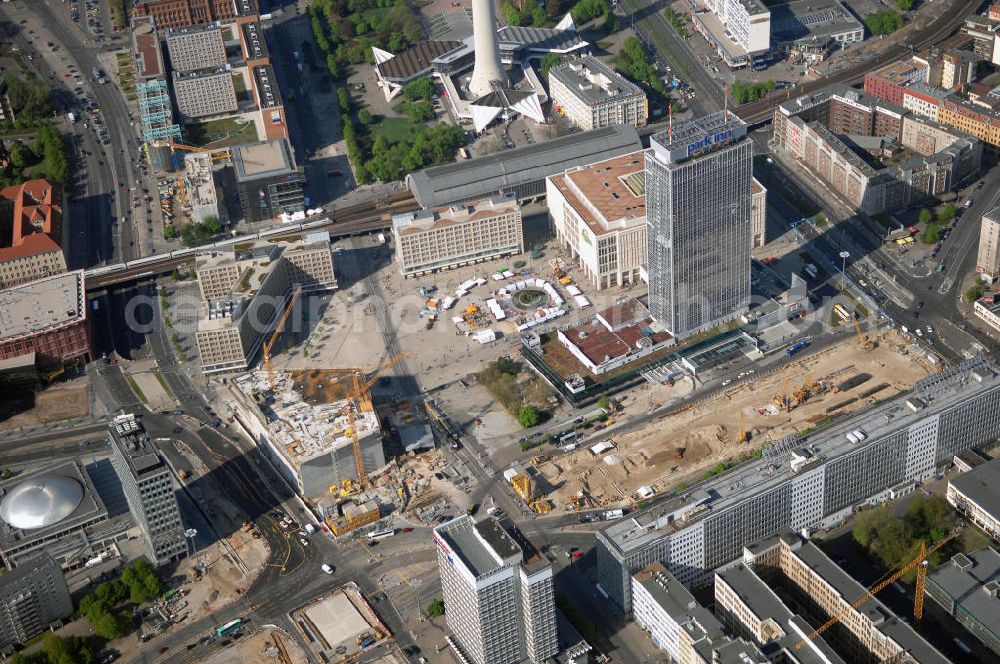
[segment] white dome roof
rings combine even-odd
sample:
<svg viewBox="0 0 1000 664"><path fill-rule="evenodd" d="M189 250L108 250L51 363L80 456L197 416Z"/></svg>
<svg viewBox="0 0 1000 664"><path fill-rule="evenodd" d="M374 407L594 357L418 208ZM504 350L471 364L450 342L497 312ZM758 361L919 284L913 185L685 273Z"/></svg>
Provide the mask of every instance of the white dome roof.
<svg viewBox="0 0 1000 664"><path fill-rule="evenodd" d="M75 479L60 475L43 474L29 479L19 484L7 493L0 502L0 519L17 528L26 530L41 528L55 524L70 515L82 501L84 492L81 484Z"/></svg>

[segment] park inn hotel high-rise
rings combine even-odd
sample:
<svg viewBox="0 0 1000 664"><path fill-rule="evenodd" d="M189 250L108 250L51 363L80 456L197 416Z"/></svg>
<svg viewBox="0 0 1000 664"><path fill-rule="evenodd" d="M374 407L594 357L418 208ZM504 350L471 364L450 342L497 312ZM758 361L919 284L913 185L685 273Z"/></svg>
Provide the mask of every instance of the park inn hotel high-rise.
<svg viewBox="0 0 1000 664"><path fill-rule="evenodd" d="M674 125L673 129L654 135L646 155L647 270L649 278L649 307L653 316L676 337L681 338L707 330L738 317L748 309L750 299L752 142L746 135L747 125L734 114L723 111Z"/></svg>

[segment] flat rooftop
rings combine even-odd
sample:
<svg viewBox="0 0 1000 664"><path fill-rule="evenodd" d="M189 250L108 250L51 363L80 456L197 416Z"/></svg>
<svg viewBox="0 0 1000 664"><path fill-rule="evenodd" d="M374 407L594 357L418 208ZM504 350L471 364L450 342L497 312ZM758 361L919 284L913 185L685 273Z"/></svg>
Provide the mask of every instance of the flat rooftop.
<svg viewBox="0 0 1000 664"><path fill-rule="evenodd" d="M279 107L283 104L277 77L272 66L269 63L256 65L251 68L255 88L261 110Z"/></svg>
<svg viewBox="0 0 1000 664"><path fill-rule="evenodd" d="M636 85L597 59L591 56L585 56L580 59L560 64L549 70L549 79L555 78L565 85L574 95L589 105L595 105L626 96L644 95L643 91Z"/></svg>
<svg viewBox="0 0 1000 664"><path fill-rule="evenodd" d="M162 55L160 49L158 36L150 22L143 21L132 31L133 54L139 78L155 78L163 75L164 69Z"/></svg>
<svg viewBox="0 0 1000 664"><path fill-rule="evenodd" d="M644 222L646 216L645 193L645 159L642 150L585 166L576 167L560 175L551 176L552 183L557 187L567 202L595 235L601 235L627 226L629 221Z"/></svg>
<svg viewBox="0 0 1000 664"><path fill-rule="evenodd" d="M746 123L732 112L721 111L674 124L673 129L654 134L651 138L652 152L668 165L696 156L699 151L744 137L748 129Z"/></svg>
<svg viewBox="0 0 1000 664"><path fill-rule="evenodd" d="M918 381L913 390L834 422L828 427L802 438L792 438L765 449L763 457L742 464L678 496L665 498L604 527L601 531L607 542L625 555L695 523L698 517L687 518L687 513L702 505L710 506L710 514L718 514L791 479L794 475L787 456L789 447L808 448L817 464L857 452L895 432L937 412L974 398L979 394L1000 389L1000 376L987 360L978 356ZM859 428L868 433L868 438L861 445L850 443L845 434Z"/></svg>
<svg viewBox="0 0 1000 664"><path fill-rule="evenodd" d="M353 372L349 370L314 370L275 372L276 389L272 400L267 372L259 371L251 372L233 380L234 386L250 400L256 403L265 415L275 448L296 468L313 459L353 445L350 416L345 408L349 403L354 416L353 429L355 435L362 440L371 435L381 435L380 421L373 410L369 394L359 403L347 398Z"/></svg>
<svg viewBox="0 0 1000 664"><path fill-rule="evenodd" d="M148 474L159 472L166 466L144 429L140 421L130 414L115 417L109 425L109 432L117 447L121 449L133 475L138 478Z"/></svg>
<svg viewBox="0 0 1000 664"><path fill-rule="evenodd" d="M542 28L530 26L506 26L497 31L502 52L506 45L516 45L525 47L530 51L566 54L587 46L588 42L584 41L576 30L562 30L554 28Z"/></svg>
<svg viewBox="0 0 1000 664"><path fill-rule="evenodd" d="M407 185L421 206L431 208L469 200L477 200L493 195L500 190L509 191L521 186L544 181L547 176L564 173L569 168L593 163L640 150L642 146L637 130L632 126L618 125L585 132L576 133L551 140L469 160L429 168L407 175Z"/></svg>
<svg viewBox="0 0 1000 664"><path fill-rule="evenodd" d="M1000 518L1000 457L982 464L968 471L949 481L949 484L984 510ZM994 310L1000 308L1000 304L994 304L990 309Z"/></svg>
<svg viewBox="0 0 1000 664"><path fill-rule="evenodd" d="M50 330L81 322L86 319L86 295L84 271L78 270L52 276L0 290L0 342L37 334Z"/></svg>
<svg viewBox="0 0 1000 664"><path fill-rule="evenodd" d="M508 566L504 561L516 556L521 563L522 554L521 549L494 519L490 518L477 522L470 516L461 516L434 529L437 535L445 539L450 548L462 561L476 578Z"/></svg>
<svg viewBox="0 0 1000 664"><path fill-rule="evenodd" d="M795 0L791 2L771 6L771 36L772 44L784 44L806 40L826 41L836 35L859 30L864 32L864 26L837 0Z"/></svg>
<svg viewBox="0 0 1000 664"><path fill-rule="evenodd" d="M242 36L247 55L247 59L252 60L268 58L268 50L265 39L262 25L258 22L250 22L242 24Z"/></svg>
<svg viewBox="0 0 1000 664"><path fill-rule="evenodd" d="M237 181L242 182L269 177L273 177L295 172L296 168L289 144L284 138L248 144L232 147L232 152Z"/></svg>
<svg viewBox="0 0 1000 664"><path fill-rule="evenodd" d="M520 208L513 194L495 196L482 200L395 215L392 219L393 229L401 234L418 233L438 228L478 221L516 212Z"/></svg>
<svg viewBox="0 0 1000 664"><path fill-rule="evenodd" d="M303 612L306 618L314 625L320 636L326 643L328 649L333 649L342 644L348 644L352 647L356 646L355 639L366 632L370 632L372 627L343 591L337 591L309 605Z"/></svg>
<svg viewBox="0 0 1000 664"><path fill-rule="evenodd" d="M959 603L963 612L986 627L995 635L1000 634L1000 598L997 594L1000 584L1000 554L994 548L985 548L966 554L958 554L927 576L926 583L944 592L954 601Z"/></svg>

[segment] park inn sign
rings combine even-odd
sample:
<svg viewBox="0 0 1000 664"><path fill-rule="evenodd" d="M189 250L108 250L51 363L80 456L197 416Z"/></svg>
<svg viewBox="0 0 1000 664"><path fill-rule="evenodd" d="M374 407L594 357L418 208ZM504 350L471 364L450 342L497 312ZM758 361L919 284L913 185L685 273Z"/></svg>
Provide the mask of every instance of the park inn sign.
<svg viewBox="0 0 1000 664"><path fill-rule="evenodd" d="M733 132L731 129L713 134L708 134L702 139L689 144L687 147L687 157L695 156L711 148L730 141L733 137Z"/></svg>

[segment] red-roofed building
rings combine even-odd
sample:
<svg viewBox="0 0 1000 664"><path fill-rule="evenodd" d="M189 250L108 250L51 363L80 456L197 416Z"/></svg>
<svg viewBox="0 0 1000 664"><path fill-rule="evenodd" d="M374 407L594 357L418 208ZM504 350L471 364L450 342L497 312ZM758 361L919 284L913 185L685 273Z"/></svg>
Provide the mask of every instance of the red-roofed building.
<svg viewBox="0 0 1000 664"><path fill-rule="evenodd" d="M648 309L637 300L631 298L601 311L593 317L577 324L557 331L557 338L570 352L579 361L593 374L602 374L621 366L635 361L675 342L672 335L650 317Z"/></svg>
<svg viewBox="0 0 1000 664"><path fill-rule="evenodd" d="M61 187L44 179L34 179L21 184L0 189L0 288L5 288L66 271L67 267L61 247L62 233L63 199Z"/></svg>

